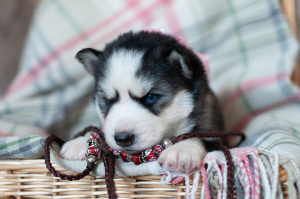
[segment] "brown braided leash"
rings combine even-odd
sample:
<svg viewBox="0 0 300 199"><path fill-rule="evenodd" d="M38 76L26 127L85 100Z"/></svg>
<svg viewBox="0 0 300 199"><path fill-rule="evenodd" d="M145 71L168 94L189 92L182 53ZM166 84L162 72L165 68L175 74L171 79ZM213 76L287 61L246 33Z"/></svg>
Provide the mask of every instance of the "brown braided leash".
<svg viewBox="0 0 300 199"><path fill-rule="evenodd" d="M65 142L53 134L46 139L44 147L45 149L45 163L47 168L55 177L59 177L62 179L72 181L81 179L88 175L93 169L95 165L95 162L88 162L86 169L82 172L76 175L69 175L61 173L55 169L52 165L50 161L50 146L53 141L57 142L61 147ZM115 166L115 155L111 152L109 153L101 152L101 160L103 161L105 169L105 177L107 189L108 194L110 199L115 199L117 198L115 186L114 182ZM207 132L203 133L199 132L193 132L171 137L170 140L173 144L188 139L197 137L200 138L210 138L232 136L240 136L242 142L245 138L245 136L242 132L236 131L220 131L218 132ZM222 145L221 149L225 155L227 164L227 186L228 184L227 193L227 198L233 198L234 184L234 167L230 151L227 147L223 146ZM89 126L79 133L76 137L83 136L88 132L92 131L98 133L102 142L104 142L104 137L102 131L98 128L93 126Z"/></svg>

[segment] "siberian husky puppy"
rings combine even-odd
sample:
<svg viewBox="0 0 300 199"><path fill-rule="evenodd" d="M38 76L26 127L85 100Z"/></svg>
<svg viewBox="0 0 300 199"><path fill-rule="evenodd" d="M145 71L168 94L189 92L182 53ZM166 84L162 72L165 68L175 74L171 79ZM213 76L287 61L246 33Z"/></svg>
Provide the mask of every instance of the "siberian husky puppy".
<svg viewBox="0 0 300 199"><path fill-rule="evenodd" d="M121 35L115 40L107 44L102 52L88 47L78 52L76 57L95 79L95 90L93 99L97 113L98 113L107 144L114 149L131 153L147 149L167 138L189 132L203 132L223 130L223 121L221 111L215 96L209 87L205 70L201 61L193 51L182 44L175 37L157 32L139 31L141 32L129 32ZM221 139L201 139L195 138L180 142L167 148L161 154L158 160L160 164L165 170L179 172L188 172L198 169L206 153L220 147ZM80 137L66 143L60 153L67 159L84 159L87 143L87 137Z"/></svg>

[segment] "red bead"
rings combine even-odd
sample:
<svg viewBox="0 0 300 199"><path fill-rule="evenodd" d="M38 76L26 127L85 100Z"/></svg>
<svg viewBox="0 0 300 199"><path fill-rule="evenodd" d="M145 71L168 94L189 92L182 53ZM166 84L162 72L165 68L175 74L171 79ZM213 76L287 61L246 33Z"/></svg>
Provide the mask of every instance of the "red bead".
<svg viewBox="0 0 300 199"><path fill-rule="evenodd" d="M127 154L125 153L121 153L121 157L124 162L128 162L127 158Z"/></svg>
<svg viewBox="0 0 300 199"><path fill-rule="evenodd" d="M90 136L90 138L93 138L99 140L100 138L99 134L95 133L92 133Z"/></svg>
<svg viewBox="0 0 300 199"><path fill-rule="evenodd" d="M100 153L100 152L99 148L91 147L89 148L88 149L88 153L90 153L94 154L98 157Z"/></svg>
<svg viewBox="0 0 300 199"><path fill-rule="evenodd" d="M148 149L150 150L145 151L145 155L149 161L155 161L156 159L156 158L153 151L151 150L153 149Z"/></svg>
<svg viewBox="0 0 300 199"><path fill-rule="evenodd" d="M156 145L153 147L153 151L155 155L159 157L160 154L163 150L161 145Z"/></svg>
<svg viewBox="0 0 300 199"><path fill-rule="evenodd" d="M132 157L132 161L137 165L141 164L141 162L139 156L140 155L133 155Z"/></svg>
<svg viewBox="0 0 300 199"><path fill-rule="evenodd" d="M92 147L88 149L91 151L89 152L94 153L95 152L95 148L93 147Z"/></svg>

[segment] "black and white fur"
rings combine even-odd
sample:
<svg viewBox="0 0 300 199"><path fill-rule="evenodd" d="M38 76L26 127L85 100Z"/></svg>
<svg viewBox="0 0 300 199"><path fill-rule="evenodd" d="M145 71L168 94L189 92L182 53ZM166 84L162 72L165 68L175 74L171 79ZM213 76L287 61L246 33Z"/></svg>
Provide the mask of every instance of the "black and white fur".
<svg viewBox="0 0 300 199"><path fill-rule="evenodd" d="M172 36L155 32L140 31L142 32L130 32L120 35L117 39L107 44L103 51L87 48L78 52L76 58L83 64L86 69L95 79L95 91L93 100L100 119L107 144L114 149L130 152L145 150L167 138L189 132L201 131L202 132L223 130L223 121L221 112L216 98L209 87L206 74L201 60L189 49ZM165 170L180 172L189 172L198 168L207 151L217 149L220 145L220 140L201 140L197 138L177 143L163 151L158 161ZM66 143L63 147L61 154L68 159L83 159L86 148L86 137L80 137ZM121 142L124 137L126 142Z"/></svg>

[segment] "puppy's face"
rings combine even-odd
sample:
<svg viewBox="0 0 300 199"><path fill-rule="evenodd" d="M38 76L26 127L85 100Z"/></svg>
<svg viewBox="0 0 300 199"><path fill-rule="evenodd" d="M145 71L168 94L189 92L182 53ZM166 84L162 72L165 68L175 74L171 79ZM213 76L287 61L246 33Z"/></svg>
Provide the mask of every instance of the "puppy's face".
<svg viewBox="0 0 300 199"><path fill-rule="evenodd" d="M183 75L184 69L189 76L189 70L180 66L180 56L176 53L171 52L166 56L162 55L159 49L146 50L118 48L111 51L107 50L102 52L91 49L85 49L79 52L76 57L83 63L88 71L95 76L96 82L94 100L95 106L101 121L107 144L114 149L130 152L134 152L146 149L156 144L165 138L185 132L191 125L188 117L193 110L194 106L194 97L193 93L195 89L195 84Z"/></svg>

